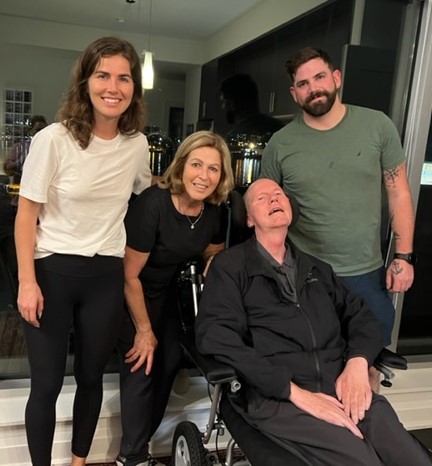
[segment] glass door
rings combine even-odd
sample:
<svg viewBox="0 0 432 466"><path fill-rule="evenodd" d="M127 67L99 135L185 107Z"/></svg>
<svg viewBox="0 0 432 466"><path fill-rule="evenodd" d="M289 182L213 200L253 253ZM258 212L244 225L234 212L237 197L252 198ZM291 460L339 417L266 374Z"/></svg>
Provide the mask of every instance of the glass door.
<svg viewBox="0 0 432 466"><path fill-rule="evenodd" d="M423 161L416 214L414 242L414 249L418 256L418 262L415 268L415 278L412 288L405 293L403 302L399 333L398 350L404 354L432 354L432 295L431 291L432 277L432 127L430 125L424 162Z"/></svg>
<svg viewBox="0 0 432 466"><path fill-rule="evenodd" d="M428 0L423 3L420 28L415 56L415 64L412 82L410 88L410 96L404 134L404 145L407 154L409 179L416 211L414 246L419 258L418 263L415 268L415 279L412 288L403 295L395 296L397 315L395 333L397 337L397 350L406 355L432 355L432 191L432 128L431 124L432 104L432 43L429 39L432 35L432 0Z"/></svg>

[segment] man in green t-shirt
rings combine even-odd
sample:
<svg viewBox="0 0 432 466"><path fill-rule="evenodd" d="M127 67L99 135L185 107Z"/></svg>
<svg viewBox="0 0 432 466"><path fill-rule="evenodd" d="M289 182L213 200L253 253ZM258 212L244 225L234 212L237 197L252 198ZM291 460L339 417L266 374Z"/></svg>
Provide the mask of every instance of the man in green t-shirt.
<svg viewBox="0 0 432 466"><path fill-rule="evenodd" d="M341 72L334 67L328 54L322 50L307 46L287 61L287 68L293 84L290 89L293 98L303 111L292 122L272 136L263 154L261 177L273 179L298 199L301 214L299 220L290 232L290 237L300 249L331 264L337 274L344 278L347 286L366 300L382 323L386 344L390 344L394 317L394 308L388 292L404 292L411 286L414 276L412 247L413 243L414 215L411 194L407 180L405 159L397 130L391 120L382 112L341 103L338 92L341 86ZM387 194L392 230L394 235L396 254L386 271L383 265L381 238L382 188L383 184Z"/></svg>

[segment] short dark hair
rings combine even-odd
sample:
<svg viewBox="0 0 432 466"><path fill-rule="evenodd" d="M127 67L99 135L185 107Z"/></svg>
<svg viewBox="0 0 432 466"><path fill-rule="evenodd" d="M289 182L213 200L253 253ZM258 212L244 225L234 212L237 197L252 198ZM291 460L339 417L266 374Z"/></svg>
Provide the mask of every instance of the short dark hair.
<svg viewBox="0 0 432 466"><path fill-rule="evenodd" d="M297 71L300 66L304 64L313 59L318 58L322 59L329 67L333 72L334 68L334 64L329 54L325 51L319 48L308 46L301 49L295 54L288 59L285 64L286 69L291 80L294 82Z"/></svg>
<svg viewBox="0 0 432 466"><path fill-rule="evenodd" d="M39 122L44 124L47 125L47 121L45 117L42 115L33 115L31 119L30 118L29 127L32 128L33 128L35 124Z"/></svg>

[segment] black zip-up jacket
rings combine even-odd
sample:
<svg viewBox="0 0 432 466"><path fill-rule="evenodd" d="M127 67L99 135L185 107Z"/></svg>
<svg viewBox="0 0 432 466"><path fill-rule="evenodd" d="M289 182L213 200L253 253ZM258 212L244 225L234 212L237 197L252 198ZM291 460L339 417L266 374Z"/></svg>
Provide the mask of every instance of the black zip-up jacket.
<svg viewBox="0 0 432 466"><path fill-rule="evenodd" d="M314 392L323 392L334 396L336 379L342 372L346 359L356 356L364 356L371 365L382 348L382 336L378 322L364 301L350 292L327 264L300 251L290 244L294 254L297 270L296 283L298 302L291 302L283 297L277 275L268 261L257 250L256 238L252 237L246 242L217 255L211 265L201 298L196 325L196 341L198 350L234 367L248 386L254 387L266 397L286 401L290 394L290 382Z"/></svg>

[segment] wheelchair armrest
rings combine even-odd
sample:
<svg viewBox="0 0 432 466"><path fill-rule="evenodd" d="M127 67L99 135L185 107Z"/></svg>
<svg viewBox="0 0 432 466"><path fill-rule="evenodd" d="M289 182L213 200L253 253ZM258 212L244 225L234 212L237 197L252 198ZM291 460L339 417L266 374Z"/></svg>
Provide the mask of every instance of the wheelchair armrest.
<svg viewBox="0 0 432 466"><path fill-rule="evenodd" d="M237 389L241 387L237 379L237 375L234 369L230 366L216 360L212 357L203 355L198 352L195 345L194 336L186 334L181 336L181 345L198 369L211 385L226 383L231 383L232 388ZM239 387L235 388L237 383Z"/></svg>
<svg viewBox="0 0 432 466"><path fill-rule="evenodd" d="M376 359L374 365L380 365L396 369L405 370L407 369L407 361L404 357L385 348L383 348Z"/></svg>
<svg viewBox="0 0 432 466"><path fill-rule="evenodd" d="M374 367L380 372L384 375L384 379L383 379L380 384L388 388L392 386L392 382L391 382L395 375L391 370L390 367L395 369L406 370L407 368L407 362L405 358L385 348L381 350L381 351L374 363Z"/></svg>

